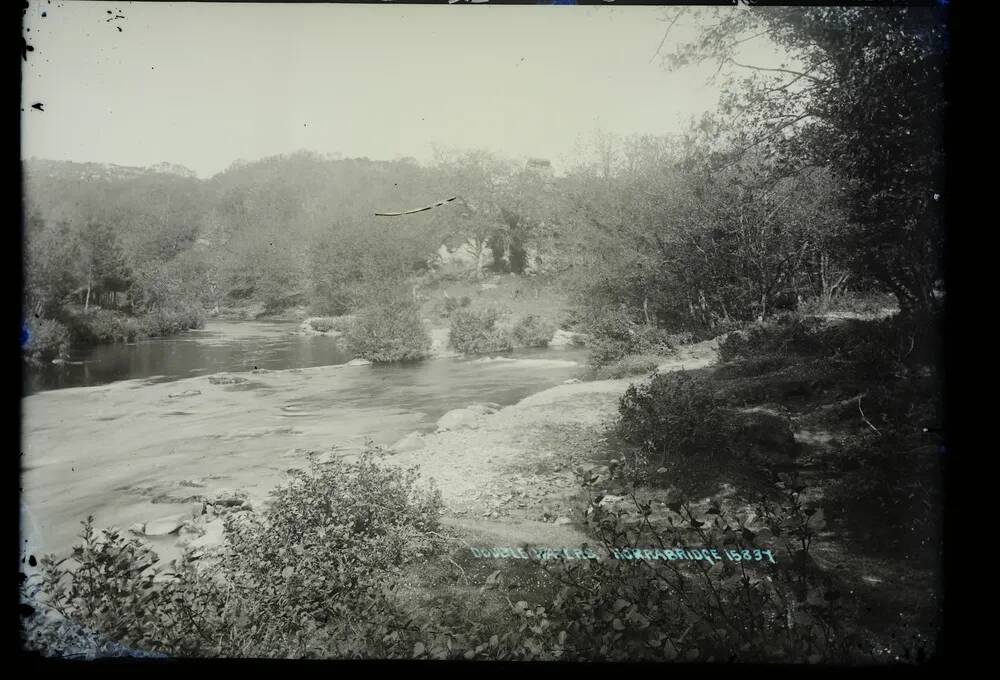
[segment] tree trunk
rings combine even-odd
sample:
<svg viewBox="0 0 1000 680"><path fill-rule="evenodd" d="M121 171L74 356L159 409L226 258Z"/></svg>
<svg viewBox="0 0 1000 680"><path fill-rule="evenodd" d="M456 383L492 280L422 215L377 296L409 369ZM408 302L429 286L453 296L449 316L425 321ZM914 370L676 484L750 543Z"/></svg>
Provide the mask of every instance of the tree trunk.
<svg viewBox="0 0 1000 680"><path fill-rule="evenodd" d="M88 276L87 288L85 300L85 315L89 310L89 304L91 293L91 280Z"/></svg>

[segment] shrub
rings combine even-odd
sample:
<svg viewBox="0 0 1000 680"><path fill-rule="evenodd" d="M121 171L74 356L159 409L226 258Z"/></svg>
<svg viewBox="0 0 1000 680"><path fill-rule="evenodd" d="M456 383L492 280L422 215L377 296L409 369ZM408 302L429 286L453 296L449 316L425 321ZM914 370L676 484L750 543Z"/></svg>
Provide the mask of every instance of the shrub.
<svg viewBox="0 0 1000 680"><path fill-rule="evenodd" d="M58 321L50 319L32 318L26 323L27 337L26 341L23 345L23 350L30 359L37 361L47 361L59 357L66 356L69 350L71 339L70 331L67 327Z"/></svg>
<svg viewBox="0 0 1000 680"><path fill-rule="evenodd" d="M445 298L444 303L445 314L450 315L458 309L468 307L471 303L471 298L468 296L463 296L460 298Z"/></svg>
<svg viewBox="0 0 1000 680"><path fill-rule="evenodd" d="M382 464L380 449L368 447L356 462L314 463L272 492L272 502L262 516L239 513L226 516L224 549L218 565L201 569L191 553L185 553L169 575L158 566L159 558L144 542L109 528L98 535L90 518L84 523L83 542L73 549L71 567L49 555L42 558L39 573L22 580L22 602L35 612L27 618L24 637L29 647L48 653L63 653L80 644L80 629L87 631L83 643L107 649L109 639L130 647L180 656L304 657L409 656L413 646L401 605L394 599L392 586L401 566L437 551L441 496L434 488L420 485L417 471Z"/></svg>
<svg viewBox="0 0 1000 680"><path fill-rule="evenodd" d="M340 316L338 317L319 317L310 319L309 323L313 330L326 333L332 330L339 333L343 333L347 331L352 323L353 317L349 316Z"/></svg>
<svg viewBox="0 0 1000 680"><path fill-rule="evenodd" d="M810 553L812 540L825 524L816 508L803 505L796 485L781 505L762 500L754 507L752 526L718 506L697 509L686 502L671 503L667 516L656 526L642 520L653 512L652 503L633 496L631 506L614 512L592 502L589 523L607 552L625 547L717 546L722 560L682 562L644 557L557 563L547 570L565 587L542 609L529 608L532 628L545 656L593 660L792 662L832 662L869 658L883 641L843 625L849 606L845 585L813 568ZM725 550L748 551L750 565L733 562L722 555ZM770 549L777 564L754 562L754 550Z"/></svg>
<svg viewBox="0 0 1000 680"><path fill-rule="evenodd" d="M618 311L606 315L593 322L589 329L591 338L588 344L591 348L590 363L598 367L617 361L628 355L640 354L667 353L672 348L667 331L651 326L634 323L625 313Z"/></svg>
<svg viewBox="0 0 1000 680"><path fill-rule="evenodd" d="M202 311L195 307L178 307L169 308L157 308L138 318L142 334L149 337L163 337L173 335L188 330L204 327L204 316Z"/></svg>
<svg viewBox="0 0 1000 680"><path fill-rule="evenodd" d="M816 331L822 324L816 321L808 321L796 316L788 315L780 317L775 321L754 324L743 330L731 332L719 345L719 358L725 362L765 354L782 354L790 352L806 355L815 355L823 349Z"/></svg>
<svg viewBox="0 0 1000 680"><path fill-rule="evenodd" d="M338 459L328 465L313 464L307 471L295 474L291 481L272 492L272 503L264 516L246 515L227 518L226 535L229 548L222 571L240 606L239 616L247 621L240 644L247 655L299 655L304 651L331 657L374 656L391 652L392 634L403 620L387 587L402 565L434 552L442 502L438 491L418 485L417 470L381 464L378 450L368 449L357 462L348 463Z"/></svg>
<svg viewBox="0 0 1000 680"><path fill-rule="evenodd" d="M451 316L450 333L450 342L455 349L464 353L473 354L510 351L513 347L513 339L510 332L496 325L501 315L498 309L490 307L479 311L468 309L458 310Z"/></svg>
<svg viewBox="0 0 1000 680"><path fill-rule="evenodd" d="M679 371L654 376L647 382L630 385L619 401L618 432L625 441L637 446L646 460L634 466L636 474L641 477L652 467L682 464L693 459L710 459L728 450L729 444L721 427L725 420L723 406L715 397L715 386L708 376Z"/></svg>
<svg viewBox="0 0 1000 680"><path fill-rule="evenodd" d="M346 342L356 356L376 363L415 360L428 356L431 346L431 339L421 320L418 307L409 299L398 299L380 302L361 310L350 323L346 331Z"/></svg>
<svg viewBox="0 0 1000 680"><path fill-rule="evenodd" d="M662 361L659 357L646 355L633 355L622 358L611 364L599 367L595 371L595 378L600 379L617 379L633 375L648 374L654 372Z"/></svg>
<svg viewBox="0 0 1000 680"><path fill-rule="evenodd" d="M555 332L555 326L537 315L527 315L518 321L513 328L514 339L518 345L526 347L547 347Z"/></svg>

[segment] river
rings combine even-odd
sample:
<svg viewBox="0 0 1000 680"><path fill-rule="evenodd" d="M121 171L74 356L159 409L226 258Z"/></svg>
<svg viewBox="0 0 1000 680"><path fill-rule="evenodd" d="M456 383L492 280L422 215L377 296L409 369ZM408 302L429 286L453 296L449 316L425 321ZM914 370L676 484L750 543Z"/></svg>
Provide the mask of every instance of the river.
<svg viewBox="0 0 1000 680"><path fill-rule="evenodd" d="M22 510L24 551L34 555L68 550L83 518L93 513L96 525L125 527L189 508L184 500L230 488L242 489L258 502L291 469L305 465L309 449L348 454L358 451L367 439L387 446L411 431L431 432L442 413L477 402L494 402L505 406L581 374L585 357L580 349L542 349L484 358L441 358L395 365L347 366L350 357L332 337L296 335L296 324L271 322L211 322L203 329L172 338L147 340L133 345L101 346L71 358L84 363L48 368L27 375L28 396L22 400ZM213 385L208 376L227 371L247 381L236 385Z"/></svg>

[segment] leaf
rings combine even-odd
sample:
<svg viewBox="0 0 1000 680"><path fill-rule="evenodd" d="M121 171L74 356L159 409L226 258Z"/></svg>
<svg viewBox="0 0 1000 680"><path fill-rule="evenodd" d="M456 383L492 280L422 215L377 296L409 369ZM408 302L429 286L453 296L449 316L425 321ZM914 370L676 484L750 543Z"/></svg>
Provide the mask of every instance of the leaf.
<svg viewBox="0 0 1000 680"><path fill-rule="evenodd" d="M614 618L612 623L612 627L616 630L624 630L625 626L623 622L618 618Z"/></svg>
<svg viewBox="0 0 1000 680"><path fill-rule="evenodd" d="M620 611L629 605L629 603L623 599L619 598L613 603L612 609L615 613Z"/></svg>
<svg viewBox="0 0 1000 680"><path fill-rule="evenodd" d="M423 642L417 642L414 646L413 652L413 656L416 657L424 654L426 648Z"/></svg>

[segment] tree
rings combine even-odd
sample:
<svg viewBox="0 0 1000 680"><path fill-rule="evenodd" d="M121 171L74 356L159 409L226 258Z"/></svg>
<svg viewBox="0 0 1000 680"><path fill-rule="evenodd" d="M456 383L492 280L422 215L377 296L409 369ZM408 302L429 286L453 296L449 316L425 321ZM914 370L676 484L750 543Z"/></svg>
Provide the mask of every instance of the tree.
<svg viewBox="0 0 1000 680"><path fill-rule="evenodd" d="M734 166L751 149L777 158L785 174L793 174L811 166L830 167L842 185L844 202L854 228L842 240L839 254L859 277L869 278L897 297L902 310L913 311L934 306L934 290L940 279L943 242L941 207L943 175L942 119L944 106L942 69L947 44L945 18L941 8L767 8L720 13L721 20L705 28L696 40L679 46L668 58L672 68L713 59L732 81L716 118L704 121L704 137L728 129L732 150L715 154L714 168ZM737 60L741 44L765 38L788 51L795 63L770 66L747 64ZM737 84L737 74L749 74Z"/></svg>

